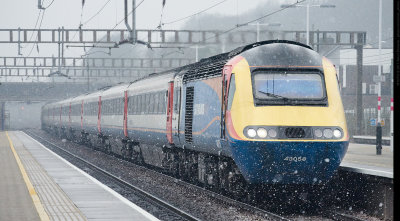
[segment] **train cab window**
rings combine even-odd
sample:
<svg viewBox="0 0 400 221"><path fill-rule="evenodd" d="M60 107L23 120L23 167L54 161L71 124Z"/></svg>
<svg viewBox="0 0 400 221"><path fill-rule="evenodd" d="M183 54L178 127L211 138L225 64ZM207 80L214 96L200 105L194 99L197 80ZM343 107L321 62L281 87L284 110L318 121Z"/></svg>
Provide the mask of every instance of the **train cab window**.
<svg viewBox="0 0 400 221"><path fill-rule="evenodd" d="M255 104L258 105L269 104L274 105L326 105L326 92L324 79L322 73L314 70L312 71L304 70L300 71L284 70L263 70L254 72L252 77L253 89L253 93L255 100Z"/></svg>

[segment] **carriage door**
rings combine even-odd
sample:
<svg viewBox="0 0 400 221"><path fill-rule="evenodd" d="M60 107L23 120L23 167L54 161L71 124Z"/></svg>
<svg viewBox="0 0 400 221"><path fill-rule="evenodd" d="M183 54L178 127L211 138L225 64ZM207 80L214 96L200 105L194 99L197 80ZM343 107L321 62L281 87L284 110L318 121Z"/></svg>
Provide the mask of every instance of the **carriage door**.
<svg viewBox="0 0 400 221"><path fill-rule="evenodd" d="M180 141L179 137L180 137L179 129L181 105L181 100L182 80L182 75L179 75L175 77L174 83L174 87L173 106L172 127L172 130L173 136L175 140L175 144L179 143Z"/></svg>
<svg viewBox="0 0 400 221"><path fill-rule="evenodd" d="M174 87L174 83L173 81L168 83L168 87L167 102L167 120L166 125L167 139L170 144L174 143L173 142L172 133L172 126L173 108L173 99Z"/></svg>

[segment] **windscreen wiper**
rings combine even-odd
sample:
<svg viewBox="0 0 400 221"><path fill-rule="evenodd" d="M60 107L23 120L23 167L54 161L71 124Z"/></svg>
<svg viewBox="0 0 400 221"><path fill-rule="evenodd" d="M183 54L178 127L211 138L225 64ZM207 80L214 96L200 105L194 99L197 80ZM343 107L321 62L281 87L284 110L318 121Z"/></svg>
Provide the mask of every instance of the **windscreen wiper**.
<svg viewBox="0 0 400 221"><path fill-rule="evenodd" d="M271 97L282 99L286 101L290 99L290 98L275 94L267 92L261 91L259 91L259 92Z"/></svg>

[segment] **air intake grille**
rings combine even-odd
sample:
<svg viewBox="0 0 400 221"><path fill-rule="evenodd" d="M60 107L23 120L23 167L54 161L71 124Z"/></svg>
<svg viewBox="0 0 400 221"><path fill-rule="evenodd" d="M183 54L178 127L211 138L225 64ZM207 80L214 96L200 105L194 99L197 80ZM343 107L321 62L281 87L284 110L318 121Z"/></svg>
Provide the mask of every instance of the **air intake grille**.
<svg viewBox="0 0 400 221"><path fill-rule="evenodd" d="M185 83L196 80L200 79L204 79L215 76L220 76L222 73L223 66L226 64L227 60L223 59L224 60L217 61L210 63L202 64L195 67L189 69L185 74L183 78L183 82Z"/></svg>
<svg viewBox="0 0 400 221"><path fill-rule="evenodd" d="M295 127L289 127L291 128L286 128L285 131L285 136L288 138L304 138L306 137L306 133L304 129L303 128Z"/></svg>
<svg viewBox="0 0 400 221"><path fill-rule="evenodd" d="M193 118L193 113L194 93L194 87L187 87L186 90L186 95L185 110L186 108L185 115L185 141L189 143L191 143L193 140L192 136Z"/></svg>

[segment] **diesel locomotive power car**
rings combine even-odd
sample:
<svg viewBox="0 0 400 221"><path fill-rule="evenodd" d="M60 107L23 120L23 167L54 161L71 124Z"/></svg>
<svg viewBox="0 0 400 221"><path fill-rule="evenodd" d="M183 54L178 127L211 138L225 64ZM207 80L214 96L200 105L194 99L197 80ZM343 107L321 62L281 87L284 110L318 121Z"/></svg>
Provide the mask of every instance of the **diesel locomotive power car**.
<svg viewBox="0 0 400 221"><path fill-rule="evenodd" d="M153 165L182 178L229 191L235 188L238 179L250 184L316 184L328 181L337 169L347 150L349 137L339 89L338 79L334 65L326 58L320 55L308 46L292 41L275 40L254 43L234 50L230 52L203 59L196 63L161 73L154 73L144 78L128 83L124 83L92 93L45 105L42 109L42 128L54 132L61 136L87 144L93 147L139 163Z"/></svg>

